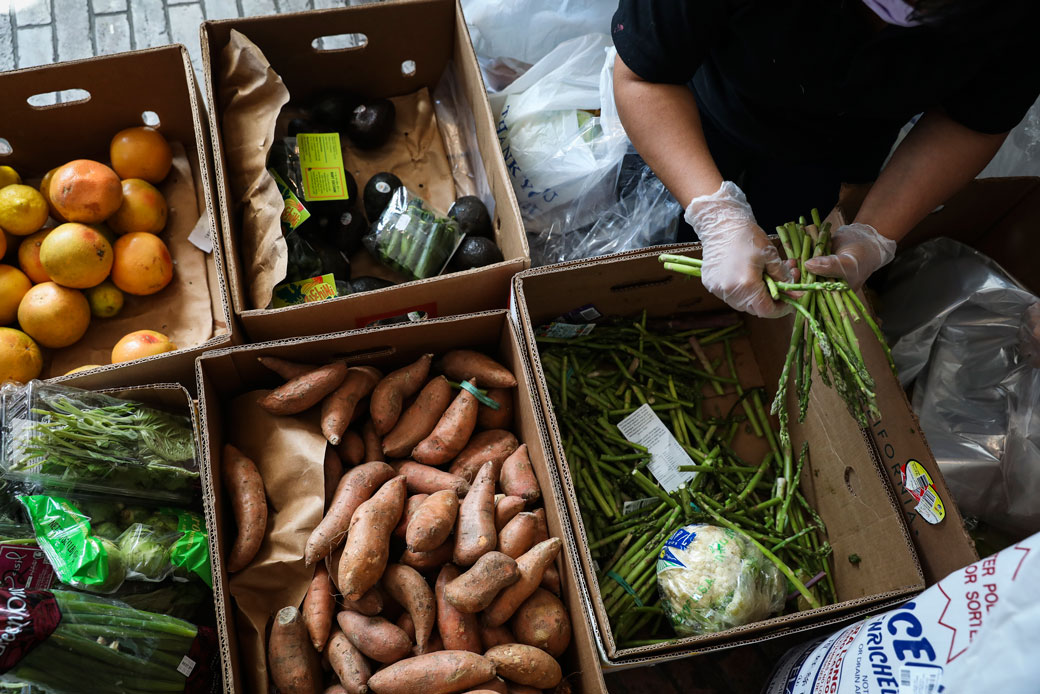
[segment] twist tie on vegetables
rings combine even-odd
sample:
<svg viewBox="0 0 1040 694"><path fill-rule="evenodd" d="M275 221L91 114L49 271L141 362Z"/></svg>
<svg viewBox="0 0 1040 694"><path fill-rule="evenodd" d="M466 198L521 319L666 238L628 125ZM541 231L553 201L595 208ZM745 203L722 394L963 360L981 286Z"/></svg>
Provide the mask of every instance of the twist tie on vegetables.
<svg viewBox="0 0 1040 694"><path fill-rule="evenodd" d="M612 579L627 593L634 598L635 603L639 607L643 607L644 605L634 590L624 579L624 578L611 569L606 575Z"/></svg>
<svg viewBox="0 0 1040 694"><path fill-rule="evenodd" d="M482 404L496 411L501 408L498 403L485 395L484 392L474 386L467 381L462 381L457 386L469 392Z"/></svg>

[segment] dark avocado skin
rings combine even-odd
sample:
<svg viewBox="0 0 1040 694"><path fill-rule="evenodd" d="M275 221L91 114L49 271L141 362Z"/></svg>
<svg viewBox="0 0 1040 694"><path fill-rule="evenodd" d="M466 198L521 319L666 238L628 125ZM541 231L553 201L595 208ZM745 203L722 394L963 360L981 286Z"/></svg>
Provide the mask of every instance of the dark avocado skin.
<svg viewBox="0 0 1040 694"><path fill-rule="evenodd" d="M294 137L301 133L308 133L317 132L315 128L309 120L302 118L292 118L287 125L287 133L289 137Z"/></svg>
<svg viewBox="0 0 1040 694"><path fill-rule="evenodd" d="M459 246L448 265L445 272L459 272L500 262L504 259L501 250L489 239L481 237L466 237Z"/></svg>
<svg viewBox="0 0 1040 694"><path fill-rule="evenodd" d="M328 132L337 132L344 130L351 113L360 101L356 96L348 92L340 90L330 90L317 95L310 103L308 110L313 123Z"/></svg>
<svg viewBox="0 0 1040 694"><path fill-rule="evenodd" d="M388 172L381 172L371 177L364 188L363 197L364 207L366 216L371 223L376 222L389 203L395 190L403 185L397 176ZM377 187L380 182L386 183L390 189L386 192L379 191Z"/></svg>
<svg viewBox="0 0 1040 694"><path fill-rule="evenodd" d="M479 237L492 238L493 234L491 220L487 208L477 196L464 196L455 201L447 216L458 222L461 231L469 237Z"/></svg>
<svg viewBox="0 0 1040 694"><path fill-rule="evenodd" d="M352 293L357 293L376 290L395 285L394 283L381 278L369 276L363 276L353 279L350 284Z"/></svg>
<svg viewBox="0 0 1040 694"><path fill-rule="evenodd" d="M359 149L373 149L382 146L393 132L396 114L394 104L387 99L377 99L359 104L353 108L347 118L344 129L345 133Z"/></svg>
<svg viewBox="0 0 1040 694"><path fill-rule="evenodd" d="M368 230L368 225L356 202L356 198L351 200L324 201L306 204L311 216L305 223L309 234L332 245L349 256L361 248L361 239Z"/></svg>

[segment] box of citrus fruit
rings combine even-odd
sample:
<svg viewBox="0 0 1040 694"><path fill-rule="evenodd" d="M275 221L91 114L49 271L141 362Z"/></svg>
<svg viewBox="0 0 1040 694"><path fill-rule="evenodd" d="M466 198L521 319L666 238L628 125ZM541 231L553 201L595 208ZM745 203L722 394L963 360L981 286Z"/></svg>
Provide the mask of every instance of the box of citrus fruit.
<svg viewBox="0 0 1040 694"><path fill-rule="evenodd" d="M200 118L198 92L186 50L176 45L0 74L0 90L5 96L0 122L0 381L27 381L34 378L64 378L86 388L110 387L171 380L193 385L193 359L204 350L230 344L232 336L210 181L207 137Z"/></svg>

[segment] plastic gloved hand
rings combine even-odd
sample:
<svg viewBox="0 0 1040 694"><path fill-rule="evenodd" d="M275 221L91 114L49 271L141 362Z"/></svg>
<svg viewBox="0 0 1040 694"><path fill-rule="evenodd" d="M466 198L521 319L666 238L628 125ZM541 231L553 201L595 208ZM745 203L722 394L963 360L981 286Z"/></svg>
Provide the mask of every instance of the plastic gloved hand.
<svg viewBox="0 0 1040 694"><path fill-rule="evenodd" d="M881 235L870 225L859 223L853 223L838 228L832 236L832 255L822 256L805 261L805 270L820 276L845 279L854 290L859 289L871 274L892 260L896 251L896 242Z"/></svg>
<svg viewBox="0 0 1040 694"><path fill-rule="evenodd" d="M703 263L701 279L704 287L735 309L761 317L774 318L790 312L791 306L772 300L763 279L763 271L776 280L791 282L793 278L791 266L782 261L777 251L757 222L743 192L733 183L726 180L715 194L693 198L685 212L685 220L696 230L703 249Z"/></svg>

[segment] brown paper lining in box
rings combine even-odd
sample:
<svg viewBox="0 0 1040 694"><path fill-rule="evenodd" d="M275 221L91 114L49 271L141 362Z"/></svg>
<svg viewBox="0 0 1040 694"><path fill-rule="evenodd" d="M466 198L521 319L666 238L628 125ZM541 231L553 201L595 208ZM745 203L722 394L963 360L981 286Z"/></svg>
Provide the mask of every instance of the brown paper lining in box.
<svg viewBox="0 0 1040 694"><path fill-rule="evenodd" d="M154 330L167 335L178 348L190 348L207 341L214 336L214 316L209 283L208 255L187 240L197 225L209 226L209 215L200 215L195 183L189 162L181 143L175 142L170 144L174 154L173 165L167 177L158 187L165 197L169 210L167 226L159 236L167 245L174 262L173 278L169 285L158 293L148 296L125 295L125 305L116 317L105 319L93 318L84 337L70 348L50 351L49 360L41 377L46 378L63 375L75 367L91 364L105 365L110 363L112 348L121 337L133 331L145 329Z"/></svg>
<svg viewBox="0 0 1040 694"><path fill-rule="evenodd" d="M246 279L253 308L266 308L270 303L273 289L285 279L287 270L287 248L280 225L282 200L273 179L267 171L267 160L275 137L286 135L285 122L299 111L281 109L289 100L289 91L260 50L240 32L233 30L221 57L221 99L224 117L221 125L226 147L232 196L243 217L243 255L246 265ZM416 92L391 98L396 110L395 128L387 143L374 150L359 150L345 136L341 137L344 163L359 185L359 196L368 180L377 173L388 172L397 175L408 189L425 200L441 213L447 212L455 198L455 188L450 165L428 90L424 87ZM396 282L407 281L403 277L382 266L362 249L351 258L353 276L377 276Z"/></svg>

